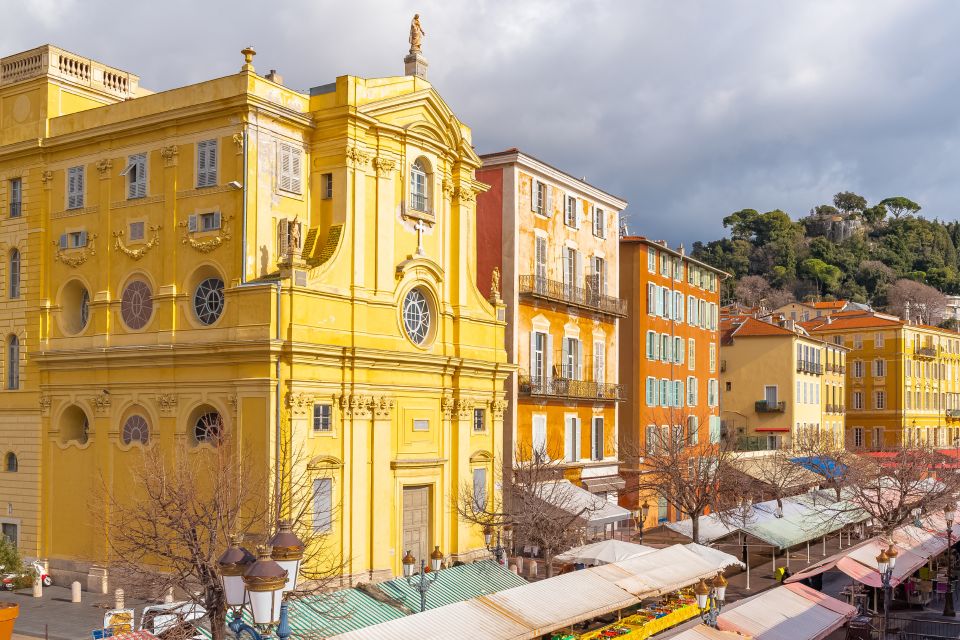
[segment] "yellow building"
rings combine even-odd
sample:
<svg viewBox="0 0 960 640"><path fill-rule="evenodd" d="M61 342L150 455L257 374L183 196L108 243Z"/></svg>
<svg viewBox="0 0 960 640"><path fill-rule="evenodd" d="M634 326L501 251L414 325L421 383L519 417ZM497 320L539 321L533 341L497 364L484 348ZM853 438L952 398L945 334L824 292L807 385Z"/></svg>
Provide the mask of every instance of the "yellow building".
<svg viewBox="0 0 960 640"><path fill-rule="evenodd" d="M121 493L136 449L187 444L194 452L216 445L221 431L254 455L251 462L272 469L281 453L303 448L314 487L314 529L329 535L349 574L367 580L397 574L406 549L423 559L436 544L451 557L465 557L483 546L480 533L459 520L453 505L463 487L493 492L493 460L499 456L507 365L502 312L476 290L475 197L484 187L473 176L481 161L471 148L471 133L424 78L421 63L407 76L372 79L344 76L302 94L283 85L279 74L256 75L249 49L240 73L156 94L142 90L137 76L47 45L0 60L0 230L5 298L0 313L5 353L0 396L0 453L17 455L18 469L0 473L1 519L26 555L48 559L57 581L85 580L97 590L105 584L103 524L111 520L105 508L90 511L90 499L101 478Z"/></svg>
<svg viewBox="0 0 960 640"><path fill-rule="evenodd" d="M721 323L721 418L728 437L735 438L738 448L749 450L768 450L795 447L808 438L841 447L844 433L843 376L847 348L811 336L789 320L778 324L746 316L724 317Z"/></svg>
<svg viewBox="0 0 960 640"><path fill-rule="evenodd" d="M894 316L869 311L848 311L804 323L813 335L845 346L851 350L846 371L847 440L849 446L874 449L904 445L955 446L960 438L960 334L940 328L913 324Z"/></svg>
<svg viewBox="0 0 960 640"><path fill-rule="evenodd" d="M504 453L519 455L523 464L536 450L561 463L567 479L615 503L624 483L618 468L618 402L622 399L618 377L618 320L624 316L625 304L619 297L619 215L626 202L518 150L512 149L482 156L483 166L477 176L491 188L478 198L478 263L481 288L489 287L494 268L500 271L507 308L507 350L520 372L509 386L516 400L505 419Z"/></svg>

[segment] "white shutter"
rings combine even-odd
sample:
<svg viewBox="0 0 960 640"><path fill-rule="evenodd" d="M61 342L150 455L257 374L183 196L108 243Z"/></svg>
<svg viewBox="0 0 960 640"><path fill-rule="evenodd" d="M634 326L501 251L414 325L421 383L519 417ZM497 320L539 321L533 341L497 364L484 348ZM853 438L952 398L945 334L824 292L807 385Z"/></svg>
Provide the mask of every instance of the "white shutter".
<svg viewBox="0 0 960 640"><path fill-rule="evenodd" d="M278 144L278 185L281 190L287 191L291 191L291 159L292 151L289 145L283 144Z"/></svg>
<svg viewBox="0 0 960 640"><path fill-rule="evenodd" d="M532 441L534 452L545 456L546 452L546 417L541 415L535 415L533 418L533 425Z"/></svg>
<svg viewBox="0 0 960 640"><path fill-rule="evenodd" d="M600 270L601 276L601 289L600 291L601 295L606 296L607 294L607 265L603 259L599 259Z"/></svg>
<svg viewBox="0 0 960 640"><path fill-rule="evenodd" d="M532 331L530 333L529 369L531 380L536 379L541 372L536 369L536 332Z"/></svg>
<svg viewBox="0 0 960 640"><path fill-rule="evenodd" d="M197 187L204 187L216 185L217 181L217 141L214 139L210 140L200 141L197 145Z"/></svg>
<svg viewBox="0 0 960 640"><path fill-rule="evenodd" d="M583 272L582 255L580 251L574 251L575 261L575 270L573 283L574 287L583 287Z"/></svg>
<svg viewBox="0 0 960 640"><path fill-rule="evenodd" d="M214 211L213 214L213 224L212 229L221 229L221 215L220 211Z"/></svg>
<svg viewBox="0 0 960 640"><path fill-rule="evenodd" d="M576 367L576 371L575 380L583 380L583 348L582 344L579 340L574 343L576 347L577 355Z"/></svg>
<svg viewBox="0 0 960 640"><path fill-rule="evenodd" d="M88 240L88 236L86 231L80 231L79 234L78 247L86 247Z"/></svg>
<svg viewBox="0 0 960 640"><path fill-rule="evenodd" d="M591 459L595 460L599 459L597 445L598 443L596 418L593 418L591 422Z"/></svg>
<svg viewBox="0 0 960 640"><path fill-rule="evenodd" d="M316 531L330 531L332 523L332 480L328 478L322 478L313 480L313 529Z"/></svg>
<svg viewBox="0 0 960 640"><path fill-rule="evenodd" d="M136 198L145 197L147 190L147 168L146 155L142 154L137 157L136 175L137 179L136 188Z"/></svg>
<svg viewBox="0 0 960 640"><path fill-rule="evenodd" d="M302 150L298 149L294 149L291 159L291 191L297 194L302 194Z"/></svg>
<svg viewBox="0 0 960 640"><path fill-rule="evenodd" d="M564 458L567 461L575 460L575 453L574 449L575 445L574 436L574 423L573 425L574 418L567 417L565 421L565 435Z"/></svg>
<svg viewBox="0 0 960 640"><path fill-rule="evenodd" d="M594 341L594 381L600 384L603 384L605 379L605 358L604 343L600 341Z"/></svg>
<svg viewBox="0 0 960 640"><path fill-rule="evenodd" d="M537 212L538 188L538 183L535 178L531 178L531 189L530 193L531 211L533 212Z"/></svg>
<svg viewBox="0 0 960 640"><path fill-rule="evenodd" d="M190 215L188 218L188 232L197 232L197 215Z"/></svg>
<svg viewBox="0 0 960 640"><path fill-rule="evenodd" d="M561 373L562 377L569 378L573 377L572 373L569 369L569 341L565 336L562 340L561 355Z"/></svg>
<svg viewBox="0 0 960 640"><path fill-rule="evenodd" d="M68 248L68 243L67 234L61 234L59 240L59 246L61 250L64 250Z"/></svg>
<svg viewBox="0 0 960 640"><path fill-rule="evenodd" d="M547 193L547 197L546 208L544 212L546 216L552 216L553 212L554 190L553 186L547 185L546 191Z"/></svg>

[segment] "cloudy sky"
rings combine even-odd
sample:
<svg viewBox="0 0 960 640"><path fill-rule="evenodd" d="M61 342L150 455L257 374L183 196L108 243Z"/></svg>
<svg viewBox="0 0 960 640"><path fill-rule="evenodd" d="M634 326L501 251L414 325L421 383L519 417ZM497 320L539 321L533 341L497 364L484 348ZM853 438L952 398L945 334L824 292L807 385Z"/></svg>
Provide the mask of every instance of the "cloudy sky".
<svg viewBox="0 0 960 640"><path fill-rule="evenodd" d="M291 87L304 88L329 82L337 75L381 76L402 73L409 21L415 11L421 13L430 80L473 131L478 152L515 146L628 200L630 232L686 243L720 236L722 216L739 208L783 209L798 217L839 190L855 190L872 201L903 194L921 203L928 216L953 219L960 215L960 45L960 2L949 0L511 0L336 0L110 2L103 0L1 0L3 56L49 42L141 75L143 86L160 90L238 71L242 46L254 45L258 72L276 68Z"/></svg>

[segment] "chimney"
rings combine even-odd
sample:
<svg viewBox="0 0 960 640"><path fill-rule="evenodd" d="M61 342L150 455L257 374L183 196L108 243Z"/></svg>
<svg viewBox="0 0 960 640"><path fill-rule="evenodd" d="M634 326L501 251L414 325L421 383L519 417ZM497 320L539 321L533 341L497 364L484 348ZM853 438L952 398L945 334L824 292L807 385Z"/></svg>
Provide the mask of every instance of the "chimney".
<svg viewBox="0 0 960 640"><path fill-rule="evenodd" d="M282 85L283 83L283 77L275 70L271 69L269 73L264 78L270 81Z"/></svg>
<svg viewBox="0 0 960 640"><path fill-rule="evenodd" d="M905 315L904 319L908 326L911 322L911 308L910 301L906 301L905 304L904 315Z"/></svg>

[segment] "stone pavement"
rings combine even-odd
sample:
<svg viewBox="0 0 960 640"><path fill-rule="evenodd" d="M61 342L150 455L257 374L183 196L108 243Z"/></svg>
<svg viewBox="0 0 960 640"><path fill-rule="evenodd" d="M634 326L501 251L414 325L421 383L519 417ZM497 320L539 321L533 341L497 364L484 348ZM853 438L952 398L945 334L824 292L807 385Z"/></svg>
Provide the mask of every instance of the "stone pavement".
<svg viewBox="0 0 960 640"><path fill-rule="evenodd" d="M82 603L76 604L70 602L70 589L53 586L43 589L43 598L33 598L31 589L12 592L0 592L0 601L14 602L20 605L20 612L14 626L14 640L21 638L48 638L52 640L74 640L91 637L92 630L102 626L104 613L113 606L113 596L82 592ZM145 602L127 597L126 607L135 607L139 611Z"/></svg>

